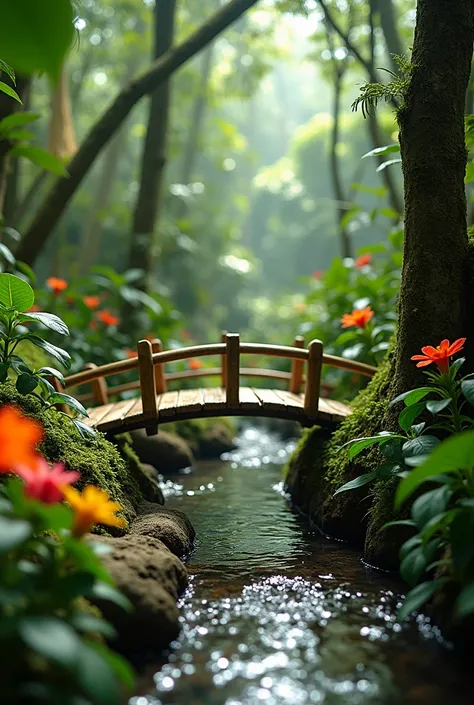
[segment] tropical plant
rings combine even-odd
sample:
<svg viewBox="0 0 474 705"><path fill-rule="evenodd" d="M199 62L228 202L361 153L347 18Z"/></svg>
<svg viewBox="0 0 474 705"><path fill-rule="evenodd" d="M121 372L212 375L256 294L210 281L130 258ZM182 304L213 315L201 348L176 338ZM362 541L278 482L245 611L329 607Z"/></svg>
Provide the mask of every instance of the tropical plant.
<svg viewBox="0 0 474 705"><path fill-rule="evenodd" d="M66 404L74 414L87 417L87 412L80 402L70 395L57 391L50 381L52 377L64 385L64 378L61 370L48 366L43 366L38 369L32 369L18 351L18 346L26 341L41 349L60 364L62 368L69 368L71 363L70 355L63 349L47 341L30 328L31 324L44 327L62 336L70 334L66 324L55 314L32 310L35 299L34 291L26 281L10 273L1 273L0 278L0 382L6 382L12 372L16 377L15 385L20 394L31 394L37 398L47 407L53 407L58 404ZM81 435L94 435L94 431L74 416L70 416L62 411L57 411L72 422Z"/></svg>
<svg viewBox="0 0 474 705"><path fill-rule="evenodd" d="M6 702L58 704L119 705L122 686L132 687L134 674L127 662L107 647L104 640L114 637L114 630L86 600L104 600L113 602L122 608L131 609L128 601L117 589L98 557L109 549L100 543L85 540L84 535L97 522L121 527L123 522L115 513L121 508L109 499L105 492L93 486L86 487L81 494L69 485L79 479L79 473L65 471L61 463L52 467L35 451L44 431L37 422L24 416L14 407L4 407L0 412L0 473L11 475L0 486L0 635L2 695ZM66 497L70 507L60 503Z"/></svg>

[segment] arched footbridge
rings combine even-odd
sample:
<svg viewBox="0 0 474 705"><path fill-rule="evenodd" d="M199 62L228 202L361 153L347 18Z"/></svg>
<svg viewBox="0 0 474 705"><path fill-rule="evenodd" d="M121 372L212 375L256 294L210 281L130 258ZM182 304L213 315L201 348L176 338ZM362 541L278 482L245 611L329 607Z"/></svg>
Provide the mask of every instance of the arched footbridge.
<svg viewBox="0 0 474 705"><path fill-rule="evenodd" d="M341 422L350 412L349 406L320 394L325 385L321 383L322 367L328 365L372 377L376 368L359 362L325 354L321 340L314 340L305 349L303 337L296 337L293 346L241 343L239 335L225 333L221 343L188 347L164 351L159 339L138 341L136 357L110 363L99 367L91 364L83 371L66 378L66 389L91 384L91 391L77 396L88 408L89 418L85 421L93 428L114 434L145 427L149 436L156 433L159 425L169 422L202 417L237 416L259 416L293 420L305 426L319 425L331 427ZM291 360L291 373L278 370L241 367L241 358L246 355L285 358ZM195 369L166 373L165 364L183 360L196 359L207 356L219 356L220 367ZM220 387L185 388L169 391L167 386L186 379L187 386L202 377L220 377ZM241 380L254 378L265 380L283 380L287 389L274 389L241 385ZM139 379L113 387L107 385L106 377L138 370ZM130 394L135 390L140 390L140 395L120 400L125 393Z"/></svg>

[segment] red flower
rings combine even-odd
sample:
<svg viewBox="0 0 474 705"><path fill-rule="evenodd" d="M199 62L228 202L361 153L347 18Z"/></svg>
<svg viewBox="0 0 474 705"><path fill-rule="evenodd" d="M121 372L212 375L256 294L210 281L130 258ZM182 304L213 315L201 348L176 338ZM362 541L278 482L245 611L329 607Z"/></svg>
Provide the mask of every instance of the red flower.
<svg viewBox="0 0 474 705"><path fill-rule="evenodd" d="M85 296L83 299L84 304L90 309L93 310L98 308L100 304L100 297L98 296Z"/></svg>
<svg viewBox="0 0 474 705"><path fill-rule="evenodd" d="M104 309L104 310L97 313L97 318L106 326L115 326L119 324L120 319L112 314L108 310Z"/></svg>
<svg viewBox="0 0 474 705"><path fill-rule="evenodd" d="M418 360L417 367L426 367L434 362L438 367L439 371L443 374L449 373L449 358L462 349L467 338L460 338L450 344L448 339L444 339L437 348L430 346L423 347L422 350L423 355L415 355L411 357L411 360Z"/></svg>
<svg viewBox="0 0 474 705"><path fill-rule="evenodd" d="M345 328L356 326L362 329L364 329L369 321L371 320L374 314L370 306L367 306L363 309L354 309L351 314L344 314L341 319L342 327Z"/></svg>
<svg viewBox="0 0 474 705"><path fill-rule="evenodd" d="M42 440L44 432L40 424L30 418L23 416L17 408L12 406L7 406L0 410L0 472L9 472L24 464L29 467L38 467L39 457L36 452L36 445Z"/></svg>
<svg viewBox="0 0 474 705"><path fill-rule="evenodd" d="M66 280L59 278L54 277L50 277L46 283L48 287L53 293L55 295L57 295L65 289L67 288L68 284Z"/></svg>
<svg viewBox="0 0 474 705"><path fill-rule="evenodd" d="M323 278L324 274L325 273L320 270L315 270L317 271L313 271L311 275L312 279L317 280L319 280Z"/></svg>
<svg viewBox="0 0 474 705"><path fill-rule="evenodd" d="M134 358L138 356L138 354L136 350L129 348L127 348L124 350L126 357L130 358Z"/></svg>
<svg viewBox="0 0 474 705"><path fill-rule="evenodd" d="M371 254L367 253L361 255L357 257L354 264L356 268L361 268L367 265L371 264L373 259Z"/></svg>
<svg viewBox="0 0 474 705"><path fill-rule="evenodd" d="M23 465L16 468L16 473L24 480L25 484L24 490L26 495L45 503L50 504L58 502L62 500L64 495L63 487L71 484L81 477L79 472L70 472L64 471L64 466L61 462L50 467L44 458L40 458L36 469Z"/></svg>
<svg viewBox="0 0 474 705"><path fill-rule="evenodd" d="M188 367L192 370L198 370L202 368L203 364L201 360L196 359L191 359L188 363Z"/></svg>

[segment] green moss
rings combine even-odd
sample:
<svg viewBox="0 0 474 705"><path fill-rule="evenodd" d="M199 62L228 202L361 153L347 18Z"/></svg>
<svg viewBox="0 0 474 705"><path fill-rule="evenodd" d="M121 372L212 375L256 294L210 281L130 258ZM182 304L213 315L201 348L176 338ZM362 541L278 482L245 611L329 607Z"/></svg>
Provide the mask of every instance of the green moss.
<svg viewBox="0 0 474 705"><path fill-rule="evenodd" d="M11 383L0 384L0 406L9 403L15 403L26 415L36 418L45 428L45 438L40 447L41 453L51 462L63 462L68 469L80 471L81 475L78 487L89 483L97 485L107 491L111 498L122 505L125 517L129 520L135 516L135 508L140 498L138 487L128 467L128 462L132 462L131 451L123 457L116 446L106 440L105 436L99 432L95 437L83 439L71 423L60 414L53 409L47 410L31 395L24 396L19 394Z"/></svg>

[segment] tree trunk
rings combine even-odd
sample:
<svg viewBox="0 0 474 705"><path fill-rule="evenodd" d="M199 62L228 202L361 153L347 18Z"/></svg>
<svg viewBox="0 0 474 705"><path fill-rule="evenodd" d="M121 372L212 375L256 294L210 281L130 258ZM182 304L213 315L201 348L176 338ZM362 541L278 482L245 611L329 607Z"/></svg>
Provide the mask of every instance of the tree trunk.
<svg viewBox="0 0 474 705"><path fill-rule="evenodd" d="M116 134L107 148L103 160L102 168L92 208L82 234L79 257L79 271L81 275L87 274L91 266L98 261L102 228L102 221L100 214L108 205L126 135L123 129Z"/></svg>
<svg viewBox="0 0 474 705"><path fill-rule="evenodd" d="M157 61L145 72L129 83L118 95L111 105L94 125L74 158L68 166L68 177L58 179L46 198L35 219L23 238L17 252L17 257L31 265L42 250L46 241L62 215L67 205L82 181L95 159L139 100L151 92L193 56L200 51L259 0L231 0L183 43Z"/></svg>
<svg viewBox="0 0 474 705"><path fill-rule="evenodd" d="M339 232L340 248L342 258L349 258L353 256L353 250L350 236L343 224L343 219L347 211L347 200L345 197L343 184L340 171L340 167L337 152L337 146L339 142L340 134L340 100L342 88L342 75L338 72L335 77L333 104L333 126L331 135L330 158L330 166L337 211L337 219Z"/></svg>
<svg viewBox="0 0 474 705"><path fill-rule="evenodd" d="M453 339L471 335L469 263L464 181L466 162L464 126L464 108L471 67L474 37L474 4L472 0L418 0L416 29L413 50L413 71L404 106L399 115L400 139L405 187L405 240L393 393L408 390L421 381L421 373L409 359L425 345L438 345L443 338Z"/></svg>
<svg viewBox="0 0 474 705"><path fill-rule="evenodd" d="M391 208L399 214L403 214L403 200L391 169L388 167L379 172L387 190L387 194ZM383 136L376 113L372 110L368 111L367 124L369 135L374 148L385 146L386 142ZM379 165L386 161L386 157L377 155L376 159Z"/></svg>
<svg viewBox="0 0 474 705"><path fill-rule="evenodd" d="M148 125L142 153L140 186L134 213L128 263L128 269L139 269L143 271L142 279L137 280L136 285L144 291L148 291L153 264L153 260L155 224L159 219L162 200L162 191L166 160L166 150L170 103L170 81L166 80L160 84L151 97ZM156 61L165 54L173 44L175 20L176 0L157 0L154 12L154 42L153 57Z"/></svg>

